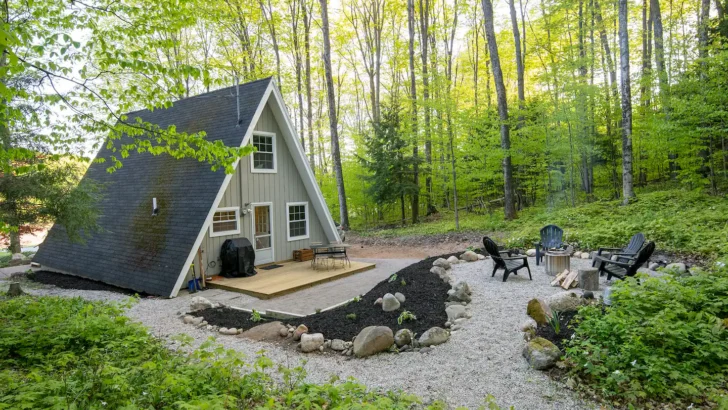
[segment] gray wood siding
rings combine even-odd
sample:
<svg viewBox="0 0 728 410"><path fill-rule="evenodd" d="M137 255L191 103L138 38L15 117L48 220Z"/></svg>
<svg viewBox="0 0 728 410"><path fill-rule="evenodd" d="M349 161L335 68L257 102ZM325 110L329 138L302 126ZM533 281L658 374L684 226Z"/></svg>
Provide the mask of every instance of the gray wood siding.
<svg viewBox="0 0 728 410"><path fill-rule="evenodd" d="M202 242L203 262L207 274L219 274L221 263L219 257L221 245L227 239L245 237L252 241L252 214L242 215L245 203L272 202L272 227L275 262L291 259L293 250L309 247L310 242L328 242L320 221L313 209L310 198L303 184L302 179L292 159L291 152L284 139L268 103L264 109L255 127L255 131L264 131L276 134L276 151L277 173L252 173L250 163L252 156L242 158L223 196L219 207L240 207L241 230L240 234L211 237L208 229ZM287 202L308 202L309 238L303 240L287 241Z"/></svg>

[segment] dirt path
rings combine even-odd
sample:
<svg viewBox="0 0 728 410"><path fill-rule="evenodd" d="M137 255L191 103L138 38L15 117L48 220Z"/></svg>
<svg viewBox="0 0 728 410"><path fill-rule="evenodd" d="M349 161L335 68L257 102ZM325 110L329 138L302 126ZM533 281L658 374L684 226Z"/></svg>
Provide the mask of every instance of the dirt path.
<svg viewBox="0 0 728 410"><path fill-rule="evenodd" d="M453 233L433 235L426 235L395 237L384 237L360 236L350 231L347 236L347 242L353 245L349 251L350 257L361 258L394 259L405 258L421 259L437 255L464 251L467 247L482 247L482 235L475 233Z"/></svg>

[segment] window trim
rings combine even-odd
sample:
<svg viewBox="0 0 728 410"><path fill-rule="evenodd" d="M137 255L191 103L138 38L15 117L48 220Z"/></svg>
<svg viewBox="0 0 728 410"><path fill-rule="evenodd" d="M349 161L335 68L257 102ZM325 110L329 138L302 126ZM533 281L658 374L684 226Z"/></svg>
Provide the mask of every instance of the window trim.
<svg viewBox="0 0 728 410"><path fill-rule="evenodd" d="M286 202L286 229L287 239L289 242L299 240L309 239L310 235L310 224L309 203L306 201L301 201L297 202ZM290 224L292 221L290 219L290 206L300 206L304 205L306 228L306 235L291 237Z"/></svg>
<svg viewBox="0 0 728 410"><path fill-rule="evenodd" d="M270 132L258 131L254 131L251 137L250 144L254 148L254 136L258 136L271 137L272 139L273 169L256 169L254 166L255 161L255 156L256 152L251 153L250 159L250 163L251 173L277 173L277 167L278 163L277 158L277 137L275 133Z"/></svg>
<svg viewBox="0 0 728 410"><path fill-rule="evenodd" d="M215 237L231 235L240 234L241 230L240 209L239 207L224 207L222 208L217 208L213 213L213 220L211 221L209 231L210 237ZM237 226L237 230L220 231L216 232L213 230L214 224L214 217L215 213L220 212L228 212L231 211L235 211L236 220Z"/></svg>

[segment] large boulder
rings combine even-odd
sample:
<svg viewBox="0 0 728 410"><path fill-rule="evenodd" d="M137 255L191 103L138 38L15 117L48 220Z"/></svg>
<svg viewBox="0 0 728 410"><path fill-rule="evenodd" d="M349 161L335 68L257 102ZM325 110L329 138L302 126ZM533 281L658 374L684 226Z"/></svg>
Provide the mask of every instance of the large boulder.
<svg viewBox="0 0 728 410"><path fill-rule="evenodd" d="M478 261L478 255L474 252L469 250L460 255L460 259L465 261L470 262Z"/></svg>
<svg viewBox="0 0 728 410"><path fill-rule="evenodd" d="M527 307L527 314L536 321L539 325L543 325L548 323L549 318L553 317L553 314L548 304L544 300L535 298L529 301Z"/></svg>
<svg viewBox="0 0 728 410"><path fill-rule="evenodd" d="M577 311L584 303L584 299L580 298L577 294L573 292L566 291L554 294L548 297L546 301L551 311L566 312Z"/></svg>
<svg viewBox="0 0 728 410"><path fill-rule="evenodd" d="M529 341L523 349L523 355L531 367L538 370L544 370L548 369L554 365L561 355L561 352L558 347L546 339L540 337L536 337Z"/></svg>
<svg viewBox="0 0 728 410"><path fill-rule="evenodd" d="M683 263L669 263L665 268L665 270L669 270L681 274L686 273L687 269L686 265Z"/></svg>
<svg viewBox="0 0 728 410"><path fill-rule="evenodd" d="M433 266L441 267L447 270L450 269L451 269L451 265L446 259L442 258L439 258L433 262Z"/></svg>
<svg viewBox="0 0 728 410"><path fill-rule="evenodd" d="M451 323L457 319L466 317L466 310L465 306L459 305L451 305L446 308L446 312L448 319Z"/></svg>
<svg viewBox="0 0 728 410"><path fill-rule="evenodd" d="M450 335L448 331L439 327L432 327L426 331L420 336L419 340L419 344L426 347L430 346L437 345L444 343L448 340Z"/></svg>
<svg viewBox="0 0 728 410"><path fill-rule="evenodd" d="M406 345L410 345L414 336L412 332L408 329L399 329L394 336L394 341L399 348Z"/></svg>
<svg viewBox="0 0 728 410"><path fill-rule="evenodd" d="M386 312L394 311L400 308L400 303L398 299L393 295L390 293L386 293L383 297L382 309Z"/></svg>
<svg viewBox="0 0 728 410"><path fill-rule="evenodd" d="M471 302L471 290L468 284L464 281L460 281L453 286L448 292L448 301L463 302L467 303Z"/></svg>
<svg viewBox="0 0 728 410"><path fill-rule="evenodd" d="M190 311L195 311L207 309L213 307L213 303L211 302L207 299L201 296L196 296L192 298L190 305Z"/></svg>
<svg viewBox="0 0 728 410"><path fill-rule="evenodd" d="M309 353L318 350L324 343L324 338L323 334L319 333L315 333L313 334L303 334L301 337L300 347L302 352Z"/></svg>
<svg viewBox="0 0 728 410"><path fill-rule="evenodd" d="M528 249L526 252L526 256L531 257L535 257L536 255L536 249Z"/></svg>
<svg viewBox="0 0 728 410"><path fill-rule="evenodd" d="M353 348L354 355L358 357L367 357L386 350L394 343L394 336L392 331L389 327L383 326L370 326L363 329L354 339Z"/></svg>
<svg viewBox="0 0 728 410"><path fill-rule="evenodd" d="M255 326L241 333L239 337L243 337L257 341L276 341L283 337L287 337L289 333L287 327L279 321L274 321L272 322L266 323Z"/></svg>

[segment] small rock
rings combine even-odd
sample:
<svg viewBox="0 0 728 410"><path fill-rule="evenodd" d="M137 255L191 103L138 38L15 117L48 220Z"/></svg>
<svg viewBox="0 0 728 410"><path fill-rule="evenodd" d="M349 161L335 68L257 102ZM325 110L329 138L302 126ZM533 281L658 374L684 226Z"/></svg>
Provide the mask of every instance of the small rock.
<svg viewBox="0 0 728 410"><path fill-rule="evenodd" d="M192 298L190 305L190 310L194 312L195 311L211 308L213 307L213 306L212 302L201 296L196 296Z"/></svg>
<svg viewBox="0 0 728 410"><path fill-rule="evenodd" d="M384 294L382 306L383 311L387 312L394 311L400 308L400 303L398 299L393 295L390 293Z"/></svg>
<svg viewBox="0 0 728 410"><path fill-rule="evenodd" d="M536 249L528 249L526 252L526 256L531 257L535 257L536 255Z"/></svg>
<svg viewBox="0 0 728 410"><path fill-rule="evenodd" d="M403 353L404 352L405 352L409 351L410 347L409 345L404 345L399 348L399 351Z"/></svg>
<svg viewBox="0 0 728 410"><path fill-rule="evenodd" d="M537 370L544 370L548 369L554 365L561 355L561 350L551 342L541 337L536 337L527 343L523 351L523 355L531 367Z"/></svg>
<svg viewBox="0 0 728 410"><path fill-rule="evenodd" d="M565 291L567 292L560 292L552 295L548 297L546 301L551 311L565 312L569 312L576 311L583 305L583 300L575 294L577 293Z"/></svg>
<svg viewBox="0 0 728 410"><path fill-rule="evenodd" d="M279 331L280 338L281 337L288 337L289 333L289 330L285 327L281 327Z"/></svg>
<svg viewBox="0 0 728 410"><path fill-rule="evenodd" d="M402 293L398 292L397 291L394 295L397 300L401 303L404 303L406 299L404 295Z"/></svg>
<svg viewBox="0 0 728 410"><path fill-rule="evenodd" d="M529 329L523 333L523 337L526 342L530 341L531 340L536 337L535 329Z"/></svg>
<svg viewBox="0 0 728 410"><path fill-rule="evenodd" d="M353 353L358 357L366 357L387 350L394 342L394 336L392 331L389 327L383 326L370 326L365 328L358 334L354 340L353 349Z"/></svg>
<svg viewBox="0 0 728 410"><path fill-rule="evenodd" d="M456 319L454 322L455 325L460 325L464 324L467 320L466 318L458 318L460 319Z"/></svg>
<svg viewBox="0 0 728 410"><path fill-rule="evenodd" d="M375 300L374 304L375 306L377 305L381 305L383 302L383 298L379 298Z"/></svg>
<svg viewBox="0 0 728 410"><path fill-rule="evenodd" d="M450 256L447 260L451 265L453 264L457 264L461 261L455 256Z"/></svg>
<svg viewBox="0 0 728 410"><path fill-rule="evenodd" d="M444 343L449 339L449 333L447 330L437 327L433 327L424 332L420 337L419 344L426 347L430 346L437 345Z"/></svg>
<svg viewBox="0 0 728 410"><path fill-rule="evenodd" d="M658 269L661 266L658 263L654 262L650 262L648 266L648 269L653 271Z"/></svg>
<svg viewBox="0 0 728 410"><path fill-rule="evenodd" d="M419 349L419 352L423 354L428 353L433 350L433 349L429 347L426 347Z"/></svg>
<svg viewBox="0 0 728 410"><path fill-rule="evenodd" d="M344 341L340 339L333 339L332 341L331 339L331 344L330 348L335 351L342 351L346 350L346 346Z"/></svg>
<svg viewBox="0 0 728 410"><path fill-rule="evenodd" d="M485 255L479 254L478 255L478 260L484 260L486 259Z"/></svg>
<svg viewBox="0 0 728 410"><path fill-rule="evenodd" d="M575 390L576 386L577 386L576 381L572 378L567 378L566 385L569 389L574 390Z"/></svg>
<svg viewBox="0 0 728 410"><path fill-rule="evenodd" d="M453 332L460 330L462 327L459 325L454 325L450 330Z"/></svg>
<svg viewBox="0 0 728 410"><path fill-rule="evenodd" d="M308 333L308 327L302 324L295 329L293 336L294 341L298 341L301 339L302 335Z"/></svg>
<svg viewBox="0 0 728 410"><path fill-rule="evenodd" d="M320 349L318 348L323 347L324 342L324 338L323 334L319 333L309 334L301 334L300 342L301 351L305 353L309 353Z"/></svg>
<svg viewBox="0 0 728 410"><path fill-rule="evenodd" d="M536 321L531 318L529 318L522 324L520 328L522 332L527 332L529 329L534 330L536 329L537 325Z"/></svg>
<svg viewBox="0 0 728 410"><path fill-rule="evenodd" d="M439 258L433 262L433 266L436 267L441 267L446 270L451 269L451 264L445 259L443 258Z"/></svg>
<svg viewBox="0 0 728 410"><path fill-rule="evenodd" d="M665 270L671 270L681 274L686 272L687 268L685 264L683 263L669 263L665 268Z"/></svg>
<svg viewBox="0 0 728 410"><path fill-rule="evenodd" d="M460 255L460 259L469 262L473 262L479 260L477 255L475 252L471 251L467 251Z"/></svg>
<svg viewBox="0 0 728 410"><path fill-rule="evenodd" d="M580 255L580 259L590 259L590 254L587 252L582 252Z"/></svg>
<svg viewBox="0 0 728 410"><path fill-rule="evenodd" d="M466 317L466 308L461 305L454 305L446 308L446 312L448 319L451 323L457 319Z"/></svg>
<svg viewBox="0 0 728 410"><path fill-rule="evenodd" d="M436 274L442 278L442 277L447 275L447 273L445 269L441 267L437 266L433 266L430 270L430 273Z"/></svg>
<svg viewBox="0 0 728 410"><path fill-rule="evenodd" d="M238 334L238 330L235 328L221 328L219 331L220 334L227 335L234 335Z"/></svg>
<svg viewBox="0 0 728 410"><path fill-rule="evenodd" d="M186 324L192 324L195 319L195 317L190 315L185 315L183 318L183 322Z"/></svg>
<svg viewBox="0 0 728 410"><path fill-rule="evenodd" d="M329 348L331 347L332 341L330 340L325 340L325 341L323 345L324 348Z"/></svg>
<svg viewBox="0 0 728 410"><path fill-rule="evenodd" d="M448 328L452 325L450 321L446 321L444 325L444 327Z"/></svg>
<svg viewBox="0 0 728 410"><path fill-rule="evenodd" d="M533 299L528 302L527 310L527 314L532 318L540 325L544 325L548 323L548 319L553 316L553 314L548 304L544 300L540 299Z"/></svg>
<svg viewBox="0 0 728 410"><path fill-rule="evenodd" d="M400 347L411 344L413 337L413 333L408 329L399 329L394 336L394 341L396 345Z"/></svg>
<svg viewBox="0 0 728 410"><path fill-rule="evenodd" d="M472 301L470 296L471 292L469 285L465 281L460 281L453 286L453 288L448 291L448 301L464 302L468 303Z"/></svg>
<svg viewBox="0 0 728 410"><path fill-rule="evenodd" d="M191 323L191 324L196 326L201 324L204 320L204 318L202 317L195 317Z"/></svg>
<svg viewBox="0 0 728 410"><path fill-rule="evenodd" d="M325 348L325 346L321 345L323 346L321 346L317 349L321 352L323 352Z"/></svg>
<svg viewBox="0 0 728 410"><path fill-rule="evenodd" d="M350 342L348 341L344 343L344 347L347 349L349 349L353 346L353 342Z"/></svg>

